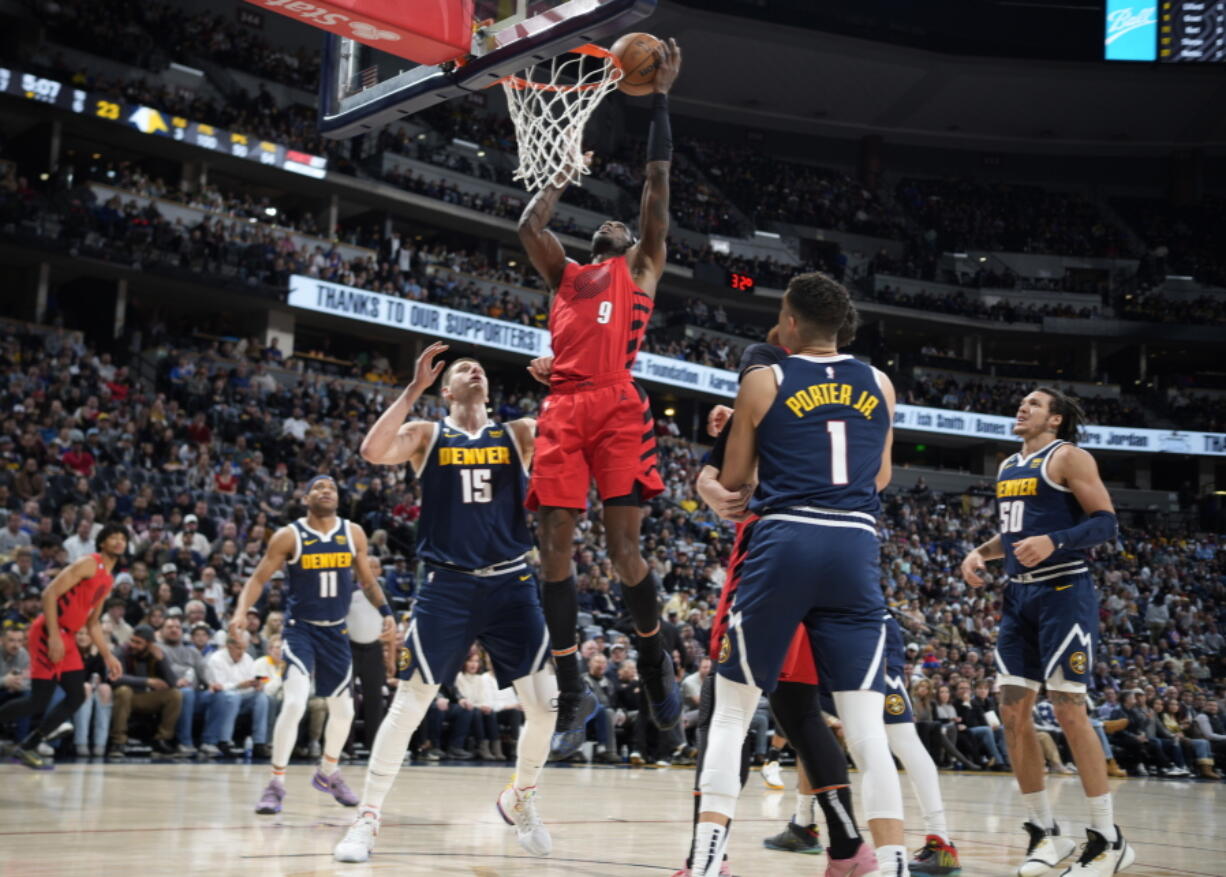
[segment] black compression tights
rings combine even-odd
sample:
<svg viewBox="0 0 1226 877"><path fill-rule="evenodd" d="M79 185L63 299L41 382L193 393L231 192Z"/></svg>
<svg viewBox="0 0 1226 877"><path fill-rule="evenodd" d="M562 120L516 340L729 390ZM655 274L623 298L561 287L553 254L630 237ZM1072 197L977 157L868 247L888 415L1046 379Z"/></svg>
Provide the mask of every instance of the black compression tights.
<svg viewBox="0 0 1226 877"><path fill-rule="evenodd" d="M40 742L61 724L71 718L85 701L85 670L74 670L62 673L59 680L33 679L29 696L8 703L0 708L0 724L13 722L26 717L39 715L43 716L41 723L22 742L22 746L27 748ZM48 713L47 709L57 686L63 688L66 696Z"/></svg>

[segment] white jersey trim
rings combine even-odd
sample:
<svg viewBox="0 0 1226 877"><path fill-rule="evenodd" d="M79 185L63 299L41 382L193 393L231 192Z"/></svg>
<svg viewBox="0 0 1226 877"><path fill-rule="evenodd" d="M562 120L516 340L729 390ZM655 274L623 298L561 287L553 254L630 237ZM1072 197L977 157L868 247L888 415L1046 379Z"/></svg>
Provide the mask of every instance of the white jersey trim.
<svg viewBox="0 0 1226 877"><path fill-rule="evenodd" d="M479 430L474 433L468 431L456 424L449 414L444 419L444 424L449 427L461 433L471 440L479 439L489 427L493 425L493 422L488 420Z"/></svg>
<svg viewBox="0 0 1226 877"><path fill-rule="evenodd" d="M1040 470L1041 477L1048 486L1058 491L1065 493L1072 493L1071 489L1060 485L1054 482L1049 475L1048 468L1052 456L1060 446L1064 446L1065 442L1057 440L1057 447L1044 457Z"/></svg>
<svg viewBox="0 0 1226 877"><path fill-rule="evenodd" d="M441 433L441 426L443 425L436 421L433 425L433 431L425 453L422 459L422 464L420 468L410 463L413 469L416 478L420 478L428 465L432 454Z"/></svg>

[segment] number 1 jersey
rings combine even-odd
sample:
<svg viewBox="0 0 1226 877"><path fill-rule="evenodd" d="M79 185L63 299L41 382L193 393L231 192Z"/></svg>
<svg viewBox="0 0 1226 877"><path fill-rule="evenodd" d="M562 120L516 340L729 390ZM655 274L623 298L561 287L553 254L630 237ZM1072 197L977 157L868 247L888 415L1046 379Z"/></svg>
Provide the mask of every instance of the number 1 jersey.
<svg viewBox="0 0 1226 877"><path fill-rule="evenodd" d="M418 530L418 554L427 562L473 570L520 557L532 547L523 506L527 491L527 472L513 434L506 425L490 422L475 434L466 433L447 418L435 424L434 434L421 469L416 474L422 486L422 512Z"/></svg>

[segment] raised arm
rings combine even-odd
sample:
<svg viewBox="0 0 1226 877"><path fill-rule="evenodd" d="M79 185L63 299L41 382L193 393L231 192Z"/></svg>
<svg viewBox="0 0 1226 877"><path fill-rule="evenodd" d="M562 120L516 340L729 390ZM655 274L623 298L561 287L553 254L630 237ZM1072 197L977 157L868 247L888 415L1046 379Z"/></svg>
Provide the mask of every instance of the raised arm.
<svg viewBox="0 0 1226 877"><path fill-rule="evenodd" d="M259 598L265 585L275 572L290 559L294 552L295 540L292 527L286 526L279 529L274 535L262 559L244 585L236 602L231 619L230 630L235 635L244 630L244 623L247 612Z"/></svg>
<svg viewBox="0 0 1226 877"><path fill-rule="evenodd" d="M668 110L668 94L680 70L681 51L675 39L671 39L664 45L654 82L653 107L648 137L648 148L640 210L640 239L629 254L631 272L642 291L653 297L667 260L667 236L669 224L669 181L672 153L672 141Z"/></svg>
<svg viewBox="0 0 1226 877"><path fill-rule="evenodd" d="M548 227L565 186L547 186L535 194L527 205L518 223L519 238L530 260L547 285L551 294L558 287L567 263L567 257L561 243ZM585 154L585 159L590 162L591 152Z"/></svg>
<svg viewBox="0 0 1226 877"><path fill-rule="evenodd" d="M442 362L435 362L435 358L450 348L442 342L434 342L422 352L416 363L414 379L394 402L380 416L364 438L360 450L361 456L368 462L383 465L396 465L412 460L424 450L434 425L421 421L404 423L415 403L434 382L446 365Z"/></svg>

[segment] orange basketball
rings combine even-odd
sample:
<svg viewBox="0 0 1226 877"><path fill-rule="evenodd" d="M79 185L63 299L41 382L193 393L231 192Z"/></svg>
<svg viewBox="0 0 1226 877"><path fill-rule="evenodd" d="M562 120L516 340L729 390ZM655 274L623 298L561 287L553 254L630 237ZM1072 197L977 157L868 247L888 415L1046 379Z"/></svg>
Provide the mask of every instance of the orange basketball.
<svg viewBox="0 0 1226 877"><path fill-rule="evenodd" d="M617 85L620 90L631 95L644 95L652 92L655 75L663 52L663 42L648 33L630 33L619 38L610 49L611 53L620 60L623 72L623 76Z"/></svg>

